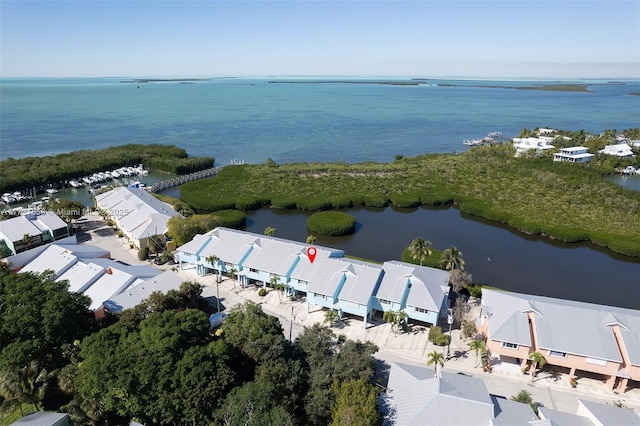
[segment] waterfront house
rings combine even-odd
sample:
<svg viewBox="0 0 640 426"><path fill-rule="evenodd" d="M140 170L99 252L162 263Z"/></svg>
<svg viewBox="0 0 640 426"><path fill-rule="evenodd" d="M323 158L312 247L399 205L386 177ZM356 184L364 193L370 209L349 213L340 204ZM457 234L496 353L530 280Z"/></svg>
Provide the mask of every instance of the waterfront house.
<svg viewBox="0 0 640 426"><path fill-rule="evenodd" d="M550 143L553 141L553 137L544 136L543 137L513 138L513 146L516 150L515 156L518 157L528 152L534 152L539 154L550 149L556 148Z"/></svg>
<svg viewBox="0 0 640 426"><path fill-rule="evenodd" d="M117 187L109 191L95 196L97 209L103 211L109 219L113 220L116 225L136 248L143 248L148 247L152 238L159 238L158 243L164 245L167 231L167 223L172 216L182 216L171 207L156 198L143 188Z"/></svg>
<svg viewBox="0 0 640 426"><path fill-rule="evenodd" d="M443 270L396 261L388 261L383 264L384 276L375 298L374 308L380 312L402 310L407 314L407 318L430 324L437 324L439 317L448 311L448 292L449 272Z"/></svg>
<svg viewBox="0 0 640 426"><path fill-rule="evenodd" d="M380 400L380 410L384 417L384 425L460 426L517 425L528 426L539 419L528 404L519 403L491 395L482 379L460 374L449 373L440 371L436 376L432 368L391 362L387 387Z"/></svg>
<svg viewBox="0 0 640 426"><path fill-rule="evenodd" d="M157 269L147 265L135 266L129 265L109 259L109 252L89 245L63 244L53 243L43 247L39 247L10 257L4 260L10 263L13 272L42 274L46 271L52 274L54 281L66 281L69 286L67 290L88 295L91 300L90 308L99 320L103 315L102 306L103 302L133 286L140 284L160 274Z"/></svg>
<svg viewBox="0 0 640 426"><path fill-rule="evenodd" d="M588 152L588 148L584 147L576 146L577 147L562 148L559 152L554 154L554 161L559 162L563 162L584 163L590 161L595 155Z"/></svg>
<svg viewBox="0 0 640 426"><path fill-rule="evenodd" d="M640 386L640 312L635 310L546 297L483 289L481 315L478 321L478 329L486 336L488 349L492 355L492 361L527 369L531 363L527 360L532 352L539 352L544 356L548 367L575 379L578 387L581 376L600 376L611 391L623 392L630 386Z"/></svg>
<svg viewBox="0 0 640 426"><path fill-rule="evenodd" d="M295 270L299 271L297 276L306 274L302 271L307 264L311 271L316 270L307 257L307 250L311 245L269 236L219 227L202 235L197 235L189 242L177 248L178 263L181 270L188 266L195 267L198 275L203 275L208 272L228 273L232 269L236 269L239 284L243 286L253 285L266 286L275 277L280 283L288 286L291 292L300 291L306 291L306 284L304 280L292 279ZM316 261L325 257L341 257L345 251L318 246L314 246L316 250ZM208 259L213 256L219 260L211 264Z"/></svg>
<svg viewBox="0 0 640 426"><path fill-rule="evenodd" d="M640 426L640 417L634 411L621 407L580 399L578 399L578 406L576 414L568 413L545 407L539 407L539 416L542 420L546 420L552 425L598 426L608 425L615 426L623 425L628 426Z"/></svg>
<svg viewBox="0 0 640 426"><path fill-rule="evenodd" d="M633 151L630 146L626 143L621 143L617 144L604 146L606 147L598 152L600 153L620 157L634 157Z"/></svg>
<svg viewBox="0 0 640 426"><path fill-rule="evenodd" d="M43 212L23 215L0 221L0 239L4 244L14 255L29 249L54 241L69 237L69 231L68 224L52 212L44 211Z"/></svg>
<svg viewBox="0 0 640 426"><path fill-rule="evenodd" d="M319 305L331 309L336 309L340 317L345 313L363 317L363 327L367 328L367 322L373 315L374 296L380 284L383 274L383 270L381 265L368 262L364 262L341 258L323 258L316 261L318 265L314 274L310 279L307 292L307 312L312 304Z"/></svg>

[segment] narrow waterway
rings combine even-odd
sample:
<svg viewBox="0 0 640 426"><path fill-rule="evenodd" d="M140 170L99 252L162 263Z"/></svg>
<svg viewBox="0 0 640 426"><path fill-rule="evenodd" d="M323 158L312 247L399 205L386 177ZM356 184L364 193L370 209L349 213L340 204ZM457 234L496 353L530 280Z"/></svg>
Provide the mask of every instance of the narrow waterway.
<svg viewBox="0 0 640 426"><path fill-rule="evenodd" d="M422 207L413 209L376 209L362 208L346 210L357 218L357 230L354 235L343 237L318 237L316 244L344 249L350 255L380 261L399 259L402 251L417 236L430 241L435 248L442 250L455 245L463 252L467 270L473 277L473 281L513 291L629 308L640 309L640 259L618 256L591 244L564 244L545 238L522 234L499 224L463 214L453 207L437 208ZM280 211L264 208L256 211L247 212L247 231L262 233L266 227L275 227L277 237L305 242L308 233L306 220L310 212Z"/></svg>

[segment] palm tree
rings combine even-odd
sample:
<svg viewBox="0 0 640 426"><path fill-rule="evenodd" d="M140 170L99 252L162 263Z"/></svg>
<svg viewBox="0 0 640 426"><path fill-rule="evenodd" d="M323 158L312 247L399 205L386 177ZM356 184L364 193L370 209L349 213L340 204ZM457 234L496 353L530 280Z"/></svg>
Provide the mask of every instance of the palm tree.
<svg viewBox="0 0 640 426"><path fill-rule="evenodd" d="M478 359L479 352L484 351L486 348L485 342L482 340L475 339L469 343L470 349L474 350L475 351L476 359L476 363L475 367L479 366Z"/></svg>
<svg viewBox="0 0 640 426"><path fill-rule="evenodd" d="M435 350L427 354L428 359L427 360L427 365L434 365L434 373L437 377L438 369L438 364L441 368L444 364L444 354L443 354Z"/></svg>
<svg viewBox="0 0 640 426"><path fill-rule="evenodd" d="M447 249L442 252L441 260L441 264L445 269L450 271L456 269L460 270L464 270L465 261L462 259L463 253L458 250L456 246L452 246L451 248Z"/></svg>
<svg viewBox="0 0 640 426"><path fill-rule="evenodd" d="M387 311L384 311L383 316L383 320L387 322L391 323L392 330L394 331L394 334L397 334L398 329L405 321L407 317L407 313L401 310L396 311L391 310Z"/></svg>
<svg viewBox="0 0 640 426"><path fill-rule="evenodd" d="M529 358L532 362L531 369L531 381L533 382L535 378L537 368L538 368L542 369L546 363L546 359L541 353L536 351L530 354L529 353Z"/></svg>
<svg viewBox="0 0 640 426"><path fill-rule="evenodd" d="M38 361L32 361L29 365L21 368L11 369L7 369L0 373L0 395L4 400L1 407L2 411L18 407L22 416L24 415L22 408L23 403L32 404L38 411L43 409L41 402L44 398L49 385L53 377L53 373L48 373L46 369L41 369Z"/></svg>
<svg viewBox="0 0 640 426"><path fill-rule="evenodd" d="M520 390L517 394L508 399L510 399L510 400L522 403L529 404L535 413L538 414L538 409L537 405L533 400L530 392L529 392L525 390Z"/></svg>
<svg viewBox="0 0 640 426"><path fill-rule="evenodd" d="M235 283L235 281L237 277L238 270L234 268L232 268L228 270L228 272L232 279L233 284L234 292L236 292Z"/></svg>
<svg viewBox="0 0 640 426"><path fill-rule="evenodd" d="M270 283L272 287L278 291L279 299L280 297L280 302L282 302L282 293L285 288L286 288L285 284L282 284L279 279L276 275L273 275L270 280Z"/></svg>
<svg viewBox="0 0 640 426"><path fill-rule="evenodd" d="M312 235L308 235L306 239L306 244L311 244L312 246L315 242L317 238L316 237Z"/></svg>
<svg viewBox="0 0 640 426"><path fill-rule="evenodd" d="M330 327L334 327L332 326L337 322L339 318L339 314L338 313L335 309L331 308L325 312L325 317L323 321L323 323L328 323Z"/></svg>
<svg viewBox="0 0 640 426"><path fill-rule="evenodd" d="M219 287L219 281L221 281L221 275L220 277L221 271L219 267L218 269L218 277L216 280L216 294L217 312L220 312ZM209 264L213 265L219 262L219 258L216 255L212 254L205 259Z"/></svg>
<svg viewBox="0 0 640 426"><path fill-rule="evenodd" d="M408 247L410 256L414 259L420 259L420 266L422 266L424 261L431 256L432 252L431 247L431 242L427 241L422 238L415 238Z"/></svg>
<svg viewBox="0 0 640 426"><path fill-rule="evenodd" d="M264 235L269 236L274 236L276 231L276 228L272 227L266 227L264 231Z"/></svg>

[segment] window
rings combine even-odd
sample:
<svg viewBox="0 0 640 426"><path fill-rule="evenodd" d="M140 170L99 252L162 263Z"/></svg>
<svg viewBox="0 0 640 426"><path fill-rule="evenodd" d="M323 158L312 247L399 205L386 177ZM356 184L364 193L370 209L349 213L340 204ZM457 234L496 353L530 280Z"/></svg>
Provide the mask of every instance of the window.
<svg viewBox="0 0 640 426"><path fill-rule="evenodd" d="M258 270L253 268L249 268L249 271L253 273L258 273Z"/></svg>
<svg viewBox="0 0 640 426"><path fill-rule="evenodd" d="M567 356L567 354L563 352L556 351L550 350L549 352L548 350L548 355L556 357L566 358Z"/></svg>
<svg viewBox="0 0 640 426"><path fill-rule="evenodd" d="M416 312L427 314L429 311L426 309L416 307L414 308Z"/></svg>
<svg viewBox="0 0 640 426"><path fill-rule="evenodd" d="M504 348L517 350L519 347L519 345L517 344L512 343L508 342L502 342L502 343L501 347Z"/></svg>
<svg viewBox="0 0 640 426"><path fill-rule="evenodd" d="M324 300L328 299L326 298L328 297L322 294L318 294L316 293L315 295L316 299Z"/></svg>
<svg viewBox="0 0 640 426"><path fill-rule="evenodd" d="M381 304L391 305L391 301L383 299L380 299Z"/></svg>
<svg viewBox="0 0 640 426"><path fill-rule="evenodd" d="M298 281L300 285L308 285L308 282L306 281L300 280Z"/></svg>
<svg viewBox="0 0 640 426"><path fill-rule="evenodd" d="M586 363L592 364L600 366L605 366L607 365L607 361L605 360L593 358L586 358Z"/></svg>

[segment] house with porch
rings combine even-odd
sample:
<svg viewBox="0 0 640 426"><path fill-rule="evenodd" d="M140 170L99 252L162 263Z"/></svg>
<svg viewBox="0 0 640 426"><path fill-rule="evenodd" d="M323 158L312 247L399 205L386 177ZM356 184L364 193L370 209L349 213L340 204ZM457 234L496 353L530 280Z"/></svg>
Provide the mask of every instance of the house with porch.
<svg viewBox="0 0 640 426"><path fill-rule="evenodd" d="M220 227L201 235L197 235L189 242L177 249L180 270L186 267L195 267L199 276L213 272L228 274L233 268L236 272L239 284L243 286L256 285L265 287L274 279L288 287L288 292L306 291L306 285L304 280L292 279L295 270L301 271L307 266L310 272L316 270L316 266L308 259L307 250L311 245L264 235ZM316 252L316 262L325 257L340 257L344 256L344 251L314 245ZM213 257L218 260L210 262Z"/></svg>
<svg viewBox="0 0 640 426"><path fill-rule="evenodd" d="M164 245L167 231L167 223L171 217L182 216L170 206L156 198L150 193L142 188L117 187L112 190L96 196L96 207L101 211L105 212L107 217L110 218L136 248L144 248L153 243L154 238L159 239L158 243Z"/></svg>
<svg viewBox="0 0 640 426"><path fill-rule="evenodd" d="M582 163L589 162L595 155L588 152L588 148L584 147L577 146L575 147L562 148L559 153L554 153L554 162L563 162Z"/></svg>
<svg viewBox="0 0 640 426"><path fill-rule="evenodd" d="M378 289L384 273L381 265L367 262L362 262L344 258L323 258L315 261L319 264L309 282L307 293L307 313L311 304L319 305L331 309L336 309L340 317L345 313L355 315L363 318L363 327L367 328L367 322L373 316L374 295Z"/></svg>
<svg viewBox="0 0 640 426"><path fill-rule="evenodd" d="M0 221L0 243L3 243L10 250L13 255L54 241L69 237L69 231L68 224L52 212L44 211L37 213L31 213Z"/></svg>
<svg viewBox="0 0 640 426"><path fill-rule="evenodd" d="M470 426L476 425L481 426L495 425L514 426L520 425L527 426L535 424L539 419L529 405L491 395L482 379L465 375L439 371L436 375L432 368L400 363L391 363L387 387L380 399L380 410L384 417L384 425L457 426L461 425Z"/></svg>
<svg viewBox="0 0 640 426"><path fill-rule="evenodd" d="M598 152L600 153L620 157L634 157L634 154L630 146L626 143L621 143L617 144L604 146L606 147Z"/></svg>
<svg viewBox="0 0 640 426"><path fill-rule="evenodd" d="M539 296L483 289L481 314L477 322L478 329L487 339L487 347L492 356L492 362L506 363L523 368L530 367L528 359L531 353L539 352L546 358L546 365L580 382L580 376L600 376L611 391L623 393L630 387L640 387L640 312L635 310Z"/></svg>
<svg viewBox="0 0 640 426"><path fill-rule="evenodd" d="M391 310L396 311L400 310L404 311L409 319L431 324L437 324L439 317L445 314L449 308L448 295L449 272L434 268L415 265L398 261L388 261L383 264L384 276L374 299L374 309L382 312Z"/></svg>

